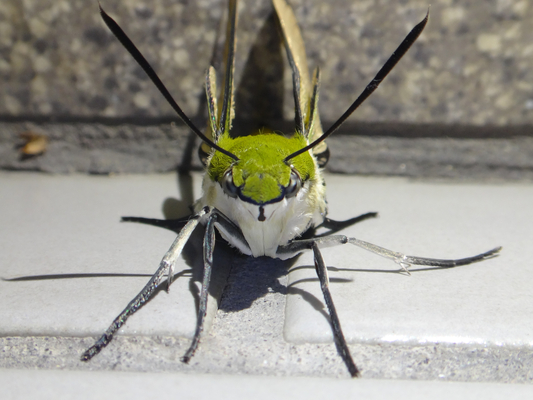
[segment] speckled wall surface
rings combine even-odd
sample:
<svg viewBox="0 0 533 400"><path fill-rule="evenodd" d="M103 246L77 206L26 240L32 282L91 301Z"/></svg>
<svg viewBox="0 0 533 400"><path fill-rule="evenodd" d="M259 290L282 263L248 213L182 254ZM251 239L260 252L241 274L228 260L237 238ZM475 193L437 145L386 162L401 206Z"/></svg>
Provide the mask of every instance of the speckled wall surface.
<svg viewBox="0 0 533 400"><path fill-rule="evenodd" d="M353 118L368 121L397 121L490 124L533 123L533 8L527 0L460 1L437 0L431 2L430 23L419 40L386 82ZM2 82L0 115L46 115L61 114L87 116L172 115L171 110L100 20L96 1L30 0L3 0L0 5L0 71ZM352 0L291 0L304 35L311 66L321 66L322 74L321 111L324 120L334 120L362 89L412 26L422 19L429 3L421 0L398 1ZM149 60L186 110L194 114L203 90L203 75L208 65L219 22L225 3L221 1L134 0L130 1L105 0L101 3L121 24ZM266 1L240 1L240 14L237 73L241 72L252 42L257 38L271 10L270 2ZM287 114L293 106L287 103Z"/></svg>
<svg viewBox="0 0 533 400"><path fill-rule="evenodd" d="M505 127L510 126L510 132L531 136L533 112L533 7L528 0L432 0L429 24L418 41L376 92L352 117L351 122L428 125L450 126L501 127L500 136L506 137ZM0 142L13 146L12 133L34 126L13 126L13 122L39 124L50 117L57 122L130 122L156 125L174 119L173 112L142 71L109 32L99 17L97 1L31 0L3 0L0 5L0 120L7 123L0 133ZM322 74L320 112L325 126L333 122L356 97L412 27L424 17L430 2L421 0L290 0L302 29L311 68L320 66ZM180 0L102 0L101 4L120 24L151 63L185 112L203 121L203 84L226 5L224 1L204 0L192 1ZM244 120L257 117L257 109L266 114L265 119L292 119L291 81L284 54L279 50L270 1L240 1L236 74L240 92L237 97L237 115ZM63 126L52 129L40 125L41 129L61 142L71 134L61 133ZM4 160L12 156L10 151L0 149ZM260 85L253 80L267 81L267 85Z"/></svg>

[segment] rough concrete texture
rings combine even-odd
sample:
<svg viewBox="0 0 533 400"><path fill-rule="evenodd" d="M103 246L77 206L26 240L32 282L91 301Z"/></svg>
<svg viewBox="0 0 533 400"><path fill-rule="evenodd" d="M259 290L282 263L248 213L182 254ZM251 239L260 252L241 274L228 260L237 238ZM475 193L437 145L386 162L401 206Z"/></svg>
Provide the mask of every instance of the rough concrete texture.
<svg viewBox="0 0 533 400"><path fill-rule="evenodd" d="M327 168L330 172L418 177L449 178L467 180L533 180L533 138L528 127L489 128L485 127L405 125L370 123L351 125L328 139L331 155ZM77 172L94 174L167 172L180 168L202 168L196 151L199 140L181 124L138 125L130 124L54 123L0 123L0 168L10 170L42 171L52 173L68 173ZM32 157L22 156L19 150L24 142L18 135L28 131L45 134L50 140L45 154ZM364 131L364 135L353 134L352 129L357 133ZM291 123L284 123L290 130Z"/></svg>
<svg viewBox="0 0 533 400"><path fill-rule="evenodd" d="M0 338L0 368L95 370L158 372L165 371L200 373L248 374L276 376L297 376L348 377L346 369L333 344L290 344L283 339L283 328L285 296L278 291L285 289L286 279L271 278L277 273L269 273L271 280L265 281L264 259L256 260L250 259L246 266L233 273L224 295L211 332L205 336L197 353L189 364L183 364L179 360L190 344L190 340L174 337L131 337L117 336L104 351L88 363L79 361L80 354L93 343L94 338L76 338L32 337ZM349 345L355 360L362 368L362 376L368 378L413 379L483 382L530 383L533 379L533 359L529 348L430 345L426 346L406 346L390 344L369 345L368 344ZM240 309L239 305L248 300L242 290L243 283L250 288L249 292L254 298L250 308ZM269 287L268 293L256 299L256 286ZM234 309L224 309L226 304L231 304ZM239 289L232 291L232 284Z"/></svg>
<svg viewBox="0 0 533 400"><path fill-rule="evenodd" d="M533 32L528 28L533 16L533 8L527 0L456 1L452 0L431 1L431 19L424 33L391 75L354 118L363 121L390 121L456 124L493 125L531 124L533 120L533 71L531 67L533 50ZM106 28L100 19L96 2L74 2L63 0L3 0L0 5L0 115L7 117L68 115L91 117L170 116L172 111L136 64ZM391 2L384 0L312 0L291 0L306 43L310 67L320 66L322 72L321 111L324 120L335 120L347 107L370 80L411 28L424 17L430 2L424 0ZM213 0L189 1L164 0L152 1L138 0L126 2L107 0L100 3L123 27L142 51L187 113L196 114L203 94L204 72L209 64L219 30L219 21L225 10L225 3ZM238 29L237 82L243 90L237 97L238 115L247 119L261 103L269 105L271 115L291 117L290 77L284 53L280 50L270 1L241 1L239 6L240 22ZM257 85L264 78L268 81L268 85Z"/></svg>
<svg viewBox="0 0 533 400"><path fill-rule="evenodd" d="M79 361L80 354L94 342L94 338L32 337L0 338L0 368L136 371L151 372L169 371L199 373L247 374L277 376L349 377L333 344L290 344L283 339L283 314L285 296L272 290L264 296L256 299L249 308L236 312L224 309L224 302L234 302L230 287L217 314L213 328L204 338L199 349L189 365L178 361L190 344L190 340L174 337L129 337L119 336L100 354L88 363ZM446 380L450 381L528 383L533 381L533 361L530 348L431 345L425 346L406 346L394 344L382 344L376 345L358 344L349 346L355 360L362 368L362 378ZM243 279L248 285L251 279L257 277L257 284L264 286L264 275L258 274L259 268L250 268L244 277L234 274L233 279ZM279 288L283 283L269 281L268 285Z"/></svg>
<svg viewBox="0 0 533 400"><path fill-rule="evenodd" d="M89 363L79 362L79 355L93 343L94 338L60 338L48 337L0 338L2 349L1 368L91 370L159 372L166 371L196 373L252 374L256 375L285 376L349 377L345 367L332 344L310 344L294 345L277 339L273 335L266 338L246 335L246 340L269 340L269 348L266 352L264 344L254 346L238 340L224 337L224 331L219 331L216 337L211 335L203 340L201 348L189 364L183 364L179 360L188 347L189 341L173 337L117 337L105 352ZM439 345L413 347L393 345L349 345L356 361L364 366L361 373L362 378L439 380L454 381L516 383L531 383L533 379L531 353L522 349L444 346ZM239 325L247 320L238 320Z"/></svg>
<svg viewBox="0 0 533 400"><path fill-rule="evenodd" d="M284 341L283 334L286 278L276 278L277 273L263 267L266 261L276 264L273 260L248 259L243 267L232 273L210 333L205 335L195 356L188 365L180 362L180 358L188 348L190 340L176 337L136 337L117 336L109 346L90 362L80 362L79 358L83 351L94 343L94 338L46 337L0 337L0 368L96 370L159 372L164 371L199 373L247 374L277 376L348 377L348 373L333 344L294 344ZM530 347L460 346L433 345L417 346L382 343L378 345L360 344L350 345L351 354L362 369L363 378L445 380L449 381L527 383L533 382L533 360ZM268 288L266 295L256 297L258 286ZM248 303L247 293L253 298L250 307L243 309L243 302ZM250 288L243 293L242 286Z"/></svg>

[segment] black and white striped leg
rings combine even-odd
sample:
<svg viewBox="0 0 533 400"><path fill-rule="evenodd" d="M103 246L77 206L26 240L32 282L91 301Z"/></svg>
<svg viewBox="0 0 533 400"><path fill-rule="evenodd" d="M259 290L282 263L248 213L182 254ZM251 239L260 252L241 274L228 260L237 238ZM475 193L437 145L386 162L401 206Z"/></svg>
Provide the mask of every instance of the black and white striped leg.
<svg viewBox="0 0 533 400"><path fill-rule="evenodd" d="M203 251L204 267L202 284L198 314L197 325L194 337L191 345L184 356L181 358L181 362L188 363L194 354L199 344L201 334L203 330L205 318L207 310L208 292L212 269L213 263L213 256L215 245L215 223L217 220L217 213L211 213L207 220L207 224L203 242Z"/></svg>
<svg viewBox="0 0 533 400"><path fill-rule="evenodd" d="M183 218L177 219L158 219L138 217L125 216L121 218L121 222L132 222L150 225L167 229L178 232L186 225L189 220L191 216Z"/></svg>
<svg viewBox="0 0 533 400"><path fill-rule="evenodd" d="M347 237L343 235L336 235L332 236L319 237L312 239L307 239L295 240L284 246L280 246L277 251L280 256L295 255L309 249L313 248L313 244L316 243L320 249L349 243L374 253L378 255L392 260L398 264L404 270L409 273L408 269L412 264L432 266L443 268L450 268L458 266L466 265L496 257L501 249L501 247L497 247L486 252L469 257L458 259L439 259L411 256L384 248L358 239L353 237Z"/></svg>
<svg viewBox="0 0 533 400"><path fill-rule="evenodd" d="M378 212L369 212L353 218L347 220L341 221L334 220L326 217L322 223L316 227L316 229L323 228L328 229L328 232L315 236L318 237L323 237L327 235L330 235L339 231L345 228L353 225L368 219L375 218L378 216Z"/></svg>
<svg viewBox="0 0 533 400"><path fill-rule="evenodd" d="M163 258L158 269L143 289L127 306L115 319L105 332L95 343L95 344L84 352L81 358L82 361L87 361L99 353L112 339L115 333L125 324L126 320L147 302L164 279L164 276L168 274L170 284L175 264L189 238L201 219L207 214L211 213L211 209L206 207L190 219L185 225Z"/></svg>
<svg viewBox="0 0 533 400"><path fill-rule="evenodd" d="M341 235L318 237L311 239L306 239L294 240L286 245L278 247L278 254L282 257L287 258L293 256L306 250L312 249L314 253L315 266L329 314L337 348L351 375L355 377L359 376L359 372L352 358L345 340L329 289L329 280L326 266L324 262L319 249L329 247L350 243L356 246L363 248L376 254L393 260L408 272L407 268L412 264L433 266L441 268L450 268L458 266L465 265L489 259L497 256L502 247L498 247L483 253L474 256L458 259L438 259L410 256L381 247L355 238L351 238Z"/></svg>
<svg viewBox="0 0 533 400"><path fill-rule="evenodd" d="M327 268L325 264L317 243L315 241L312 246L314 254L315 266L325 301L328 311L336 345L338 351L347 367L348 370L352 377L359 377L359 371L353 360L346 342L332 298L329 288L329 280Z"/></svg>
<svg viewBox="0 0 533 400"><path fill-rule="evenodd" d="M372 252L383 257L391 259L399 265L405 271L409 273L408 269L412 264L419 265L433 266L443 268L450 268L458 266L466 265L492 258L498 255L498 254L502 247L497 247L486 252L469 257L458 259L439 259L411 256L384 248L355 238L346 238L347 242Z"/></svg>

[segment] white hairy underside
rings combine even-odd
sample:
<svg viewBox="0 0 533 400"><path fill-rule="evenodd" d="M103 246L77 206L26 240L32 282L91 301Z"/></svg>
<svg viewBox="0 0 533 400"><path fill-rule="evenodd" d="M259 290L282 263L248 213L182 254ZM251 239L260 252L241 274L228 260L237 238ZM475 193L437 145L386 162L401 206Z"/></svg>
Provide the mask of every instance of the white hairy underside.
<svg viewBox="0 0 533 400"><path fill-rule="evenodd" d="M231 245L237 248L244 254L256 257L267 256L274 258L287 258L293 255L282 256L277 254L278 247L299 236L312 226L319 225L323 220L326 213L325 191L321 177L315 181L306 181L296 196L263 206L265 221L259 221L260 207L237 198L232 198L226 194L218 183L211 180L206 173L203 184L204 195L196 202L195 207L197 211L206 206L215 207L240 228L247 242L248 246L235 238L219 224L215 224L222 237Z"/></svg>

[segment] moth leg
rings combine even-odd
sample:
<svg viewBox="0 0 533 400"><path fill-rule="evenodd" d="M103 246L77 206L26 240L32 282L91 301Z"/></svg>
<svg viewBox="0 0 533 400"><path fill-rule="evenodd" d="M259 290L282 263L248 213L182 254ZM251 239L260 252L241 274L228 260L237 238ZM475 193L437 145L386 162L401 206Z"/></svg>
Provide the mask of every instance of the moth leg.
<svg viewBox="0 0 533 400"><path fill-rule="evenodd" d="M121 217L121 222L132 222L150 225L167 229L177 232L177 233L186 225L190 218L190 215L184 218L176 219L158 219L127 216Z"/></svg>
<svg viewBox="0 0 533 400"><path fill-rule="evenodd" d="M319 248L324 248L346 244L348 241L347 237L342 235L331 235L329 236L319 236L314 238L308 239L295 239L291 241L287 244L282 246L279 246L277 250L277 254L280 258L285 259L293 257L298 254L304 252L304 251L313 249L315 242Z"/></svg>
<svg viewBox="0 0 533 400"><path fill-rule="evenodd" d="M125 324L126 320L147 302L164 279L164 275L168 273L169 284L170 283L175 263L187 241L203 216L212 211L206 207L190 219L181 231L163 258L158 269L143 289L127 306L115 319L102 336L88 349L84 352L81 358L82 361L87 361L99 353L112 339L115 333Z"/></svg>
<svg viewBox="0 0 533 400"><path fill-rule="evenodd" d="M323 227L329 229L335 229L335 230L344 228L371 218L376 218L379 214L376 212L370 212L351 218L347 220L339 221L328 218L324 218L324 222L316 227Z"/></svg>
<svg viewBox="0 0 533 400"><path fill-rule="evenodd" d="M251 254L250 247L240 228L220 211L214 207L213 213L217 215L216 227L219 232L224 239L233 246L237 247L243 254Z"/></svg>
<svg viewBox="0 0 533 400"><path fill-rule="evenodd" d="M225 216L222 212L215 208L213 208L208 218L203 243L204 273L202 283L202 290L201 288L197 325L194 337L190 347L181 359L181 362L188 363L193 356L199 344L201 334L203 330L204 322L207 310L208 292L213 262L213 256L215 245L215 227L223 236L227 235L232 238L239 249L249 249L249 246L242 232L239 227Z"/></svg>
<svg viewBox="0 0 533 400"><path fill-rule="evenodd" d="M200 300L198 314L197 325L193 340L189 348L186 353L181 359L181 362L188 363L194 354L198 346L200 340L200 336L203 330L207 309L208 293L213 263L213 256L215 244L215 223L217 220L217 213L213 213L208 217L203 243L203 251L204 267L202 285L200 295Z"/></svg>
<svg viewBox="0 0 533 400"><path fill-rule="evenodd" d="M372 252L383 257L391 259L399 265L405 271L410 274L408 269L412 264L419 265L433 266L441 268L450 268L458 266L466 265L492 258L497 256L502 247L497 247L483 253L468 257L459 259L442 259L428 258L416 256L411 256L398 252L390 250L352 237L353 238L346 238L347 242Z"/></svg>
<svg viewBox="0 0 533 400"><path fill-rule="evenodd" d="M409 273L408 269L412 264L419 265L435 266L441 268L450 268L458 266L466 265L496 257L501 249L501 247L497 247L486 252L469 257L458 259L438 259L407 255L399 252L393 251L371 243L363 241L353 237L349 237L342 235L334 235L309 239L294 240L286 245L278 247L278 254L282 255L291 254L295 255L301 252L312 248L315 242L320 248L324 248L349 243L374 253L378 255L392 260L398 264L403 270Z"/></svg>
<svg viewBox="0 0 533 400"><path fill-rule="evenodd" d="M357 377L360 375L358 369L353 360L346 342L332 298L329 288L329 281L328 272L317 243L313 242L312 248L314 254L315 266L328 311L337 349L348 369L348 370L352 377Z"/></svg>
<svg viewBox="0 0 533 400"><path fill-rule="evenodd" d="M341 221L337 221L326 217L322 223L316 227L316 229L321 228L325 228L329 230L329 231L323 234L318 235L315 237L323 237L339 231L345 228L353 225L368 219L375 218L378 216L378 212L369 212L347 220Z"/></svg>

